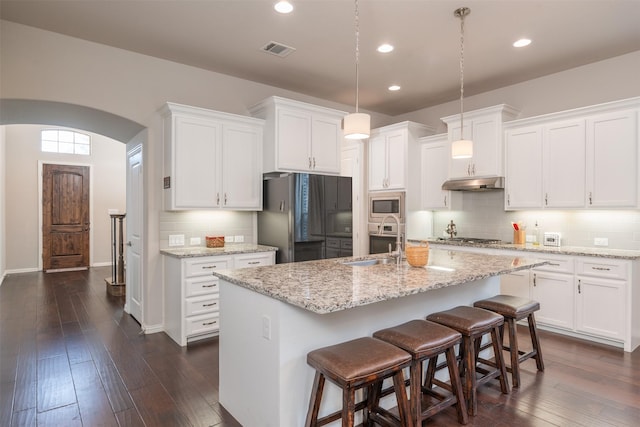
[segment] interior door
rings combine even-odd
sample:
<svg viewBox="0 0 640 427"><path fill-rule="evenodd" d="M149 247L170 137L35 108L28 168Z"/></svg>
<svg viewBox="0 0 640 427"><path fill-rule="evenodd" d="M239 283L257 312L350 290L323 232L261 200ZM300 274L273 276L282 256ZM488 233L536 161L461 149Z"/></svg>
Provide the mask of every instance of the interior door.
<svg viewBox="0 0 640 427"><path fill-rule="evenodd" d="M141 324L143 324L143 291L142 287L143 223L143 199L144 195L143 186L143 171L142 144L131 142L127 146L127 161L126 230L126 300L125 310Z"/></svg>
<svg viewBox="0 0 640 427"><path fill-rule="evenodd" d="M89 186L90 168L86 166L43 164L43 194L42 198L43 244L42 252L43 262L43 271L48 272L57 270L89 268L90 258L90 227Z"/></svg>

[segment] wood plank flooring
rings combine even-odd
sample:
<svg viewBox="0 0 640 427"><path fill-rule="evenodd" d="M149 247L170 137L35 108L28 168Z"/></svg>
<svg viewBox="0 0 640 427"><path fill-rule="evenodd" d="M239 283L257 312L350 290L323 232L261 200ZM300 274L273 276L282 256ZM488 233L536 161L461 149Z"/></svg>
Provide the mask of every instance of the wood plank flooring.
<svg viewBox="0 0 640 427"><path fill-rule="evenodd" d="M164 334L139 335L139 325L123 311L124 299L106 294L104 278L110 275L110 268L96 268L88 271L44 274L28 273L7 276L0 288L0 426L201 426L236 427L240 425L218 404L218 342L215 338L181 348ZM640 349L630 354L619 349L560 336L542 331L541 340L546 370L539 374L532 359L522 365L522 387L502 396L497 384L484 385L479 392L479 414L470 420L469 426L640 426ZM458 426L454 408L425 421L424 426ZM519 342L527 344L527 337L523 332Z"/></svg>

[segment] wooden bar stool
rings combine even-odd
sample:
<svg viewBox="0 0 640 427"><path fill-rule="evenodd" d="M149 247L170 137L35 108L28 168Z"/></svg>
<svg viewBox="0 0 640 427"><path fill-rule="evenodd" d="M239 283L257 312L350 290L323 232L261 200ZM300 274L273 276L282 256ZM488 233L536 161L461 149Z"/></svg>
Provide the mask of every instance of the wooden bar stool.
<svg viewBox="0 0 640 427"><path fill-rule="evenodd" d="M400 325L375 332L373 336L396 346L411 354L412 360L410 370L410 405L413 423L414 427L421 427L423 420L436 414L452 405L456 405L459 423L468 424L468 416L457 364L455 352L455 345L461 342L461 334L455 330L427 320L413 320ZM450 380L448 384L442 382L434 378L437 359L440 354L445 354ZM427 407L423 407L422 402L423 394L436 398L438 402ZM430 360L424 387L422 385L423 362ZM434 383L450 391L448 395L442 393L432 388Z"/></svg>
<svg viewBox="0 0 640 427"><path fill-rule="evenodd" d="M473 306L492 311L504 316L509 332L509 346L502 345L503 349L510 352L511 360L511 365L506 368L512 373L512 377L513 387L519 387L520 383L520 369L519 364L531 358L535 358L538 371L544 371L544 365L537 330L534 314L540 307L539 302L519 297L507 295L498 295L493 297L475 302ZM527 318L532 346L532 351L526 352L519 349L517 335L516 322Z"/></svg>
<svg viewBox="0 0 640 427"><path fill-rule="evenodd" d="M493 312L479 308L464 306L459 306L449 310L435 313L428 315L426 319L451 328L462 334L462 341L460 349L460 370L464 377L464 389L469 414L475 416L477 412L477 387L498 377L502 393L506 394L510 391L500 343L500 328L504 323L504 317ZM495 362L479 357L480 346L482 337L487 334L491 334L491 340L495 355ZM477 379L477 372L482 375ZM491 368L484 368L483 365Z"/></svg>
<svg viewBox="0 0 640 427"><path fill-rule="evenodd" d="M353 427L355 411L363 409L363 426L371 426L373 421L383 425L403 427L412 425L404 378L403 369L411 364L411 356L406 352L386 342L370 337L364 337L311 351L307 356L307 363L316 370L305 427L321 426L342 418L342 427ZM342 388L343 396L343 406L341 410L320 418L318 416L325 382L325 378ZM380 407L379 402L383 380L392 377L395 388L399 417ZM365 399L356 405L355 399L355 390L366 387Z"/></svg>

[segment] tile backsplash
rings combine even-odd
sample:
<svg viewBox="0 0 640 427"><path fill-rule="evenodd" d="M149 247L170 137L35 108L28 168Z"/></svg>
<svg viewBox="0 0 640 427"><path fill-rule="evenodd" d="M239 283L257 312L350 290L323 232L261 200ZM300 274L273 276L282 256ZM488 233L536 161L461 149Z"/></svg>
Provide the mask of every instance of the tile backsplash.
<svg viewBox="0 0 640 427"><path fill-rule="evenodd" d="M182 234L185 238L185 246L190 246L190 238L198 236L201 240L200 246L205 246L205 235L220 236L243 236L244 243L256 243L255 223L257 215L253 212L231 211L189 211L177 212L161 211L160 216L160 248L168 248L169 235Z"/></svg>
<svg viewBox="0 0 640 427"><path fill-rule="evenodd" d="M536 220L541 236L543 232L560 232L562 237L561 241L563 246L573 246L594 247L594 238L607 238L609 248L640 250L640 210L593 210L589 209L567 210L504 211L504 192L500 190L484 192L463 192L456 196L461 197L459 210L433 212L433 237L441 237L449 222L453 220L457 227L458 236L465 237L495 238L508 242L513 242L513 230L510 222L520 222L527 227L527 234L532 234Z"/></svg>

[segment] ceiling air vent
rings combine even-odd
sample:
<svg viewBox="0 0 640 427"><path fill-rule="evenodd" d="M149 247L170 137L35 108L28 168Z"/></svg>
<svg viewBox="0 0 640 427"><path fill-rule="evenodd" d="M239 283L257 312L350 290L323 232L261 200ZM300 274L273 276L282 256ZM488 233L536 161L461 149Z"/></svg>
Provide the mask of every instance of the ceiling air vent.
<svg viewBox="0 0 640 427"><path fill-rule="evenodd" d="M285 57L296 50L295 48L287 46L277 42L271 41L261 48L265 52L281 57Z"/></svg>

